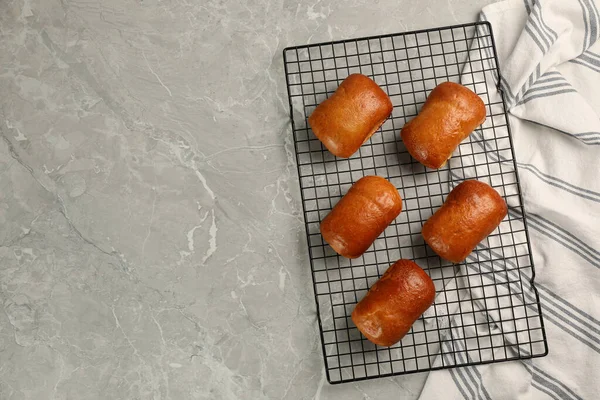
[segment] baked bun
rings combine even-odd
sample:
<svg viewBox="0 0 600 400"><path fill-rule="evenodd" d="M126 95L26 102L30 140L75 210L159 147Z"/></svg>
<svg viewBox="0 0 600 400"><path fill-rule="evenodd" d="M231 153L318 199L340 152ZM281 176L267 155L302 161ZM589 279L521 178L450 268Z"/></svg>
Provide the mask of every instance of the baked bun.
<svg viewBox="0 0 600 400"><path fill-rule="evenodd" d="M474 129L485 121L486 113L485 105L479 96L467 88L459 84L451 82L446 82L437 86L429 95L419 114L402 128L401 137L408 152L419 162L429 168L438 169L444 165L457 147Z"/></svg>
<svg viewBox="0 0 600 400"><path fill-rule="evenodd" d="M500 195L486 183L475 180L469 180L461 183L452 190L443 205L427 220L422 229L422 234L427 244L442 258L457 263L463 261L483 239L496 229L507 213L507 205Z"/></svg>
<svg viewBox="0 0 600 400"><path fill-rule="evenodd" d="M402 199L396 188L387 180L378 176L367 176L360 179L350 188L348 192L335 206L332 210L323 220L319 226L324 240L339 254L348 258L357 258L363 254L386 228L399 214L402 208Z"/></svg>
<svg viewBox="0 0 600 400"><path fill-rule="evenodd" d="M393 109L391 101L387 94L372 80L366 76L359 74L352 74L345 79L334 93L327 99L317 106L308 119L309 124L316 137L320 140L331 153L338 157L347 158L356 152L362 144L370 138L390 115Z"/></svg>
<svg viewBox="0 0 600 400"><path fill-rule="evenodd" d="M390 346L400 341L423 312L432 305L435 295L435 287L431 279L424 270L411 260L400 260L388 268L384 274L370 289L367 294L356 306L351 317L356 326L367 339L376 345L385 346Z"/></svg>

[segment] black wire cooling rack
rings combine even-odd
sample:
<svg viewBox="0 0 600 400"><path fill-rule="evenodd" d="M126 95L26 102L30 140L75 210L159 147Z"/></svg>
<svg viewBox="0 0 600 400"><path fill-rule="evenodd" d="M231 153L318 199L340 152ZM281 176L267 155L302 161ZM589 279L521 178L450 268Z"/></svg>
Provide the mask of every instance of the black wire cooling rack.
<svg viewBox="0 0 600 400"><path fill-rule="evenodd" d="M547 344L537 292L532 284L535 275L505 105L497 84L500 77L491 26L484 22L435 29L286 48L283 54L303 207L326 373L330 384L424 371L543 356L547 354ZM349 318L354 306L392 263L401 258L414 260L432 277L437 292L434 304L414 325L401 342L389 348L376 346L363 337ZM431 90L444 81L457 81L480 95L487 107L487 121L462 142L446 166L438 170L427 169L411 157L400 140L400 128L416 115ZM509 204L509 214L501 224L462 264L452 264L441 259L425 244L421 234L421 226L443 202L448 193L464 179L477 179L492 185ZM317 105L333 93L343 80L352 73L361 73L372 78L388 93L394 105L392 116L350 159L337 158L327 151L308 126L307 119ZM377 175L387 178L397 187L403 197L403 211L362 257L350 260L337 255L321 238L319 224L350 186L364 175Z"/></svg>

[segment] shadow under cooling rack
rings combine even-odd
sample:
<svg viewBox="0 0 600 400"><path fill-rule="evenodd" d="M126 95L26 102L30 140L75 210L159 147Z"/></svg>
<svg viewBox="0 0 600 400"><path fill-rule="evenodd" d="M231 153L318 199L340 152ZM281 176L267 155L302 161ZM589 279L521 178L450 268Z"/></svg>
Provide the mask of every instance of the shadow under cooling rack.
<svg viewBox="0 0 600 400"><path fill-rule="evenodd" d="M535 274L508 122L503 99L497 88L499 73L491 28L487 22L288 48L283 52L297 162L323 353L328 382L337 383L453 367L543 356L548 352L538 296L533 284ZM391 348L375 346L363 337L351 321L350 315L356 304L391 264L400 258L413 259L430 275L436 286L436 300L402 340ZM487 116L486 122L462 142L446 166L438 170L427 169L410 157L399 137L401 127L417 114L431 89L445 81L459 82L477 93L486 104ZM427 247L421 235L421 226L443 202L452 188L465 179L478 179L491 185L503 196L509 207L509 214L497 229L477 247L465 262L454 265L441 259ZM352 73L361 73L372 78L391 98L394 108L391 116L361 149L349 159L337 158L327 151L308 126L307 119L317 105L331 95L345 78ZM323 240L319 231L319 223L355 181L366 175L378 175L386 178L397 187L403 197L403 211L362 257L352 260L338 256Z"/></svg>

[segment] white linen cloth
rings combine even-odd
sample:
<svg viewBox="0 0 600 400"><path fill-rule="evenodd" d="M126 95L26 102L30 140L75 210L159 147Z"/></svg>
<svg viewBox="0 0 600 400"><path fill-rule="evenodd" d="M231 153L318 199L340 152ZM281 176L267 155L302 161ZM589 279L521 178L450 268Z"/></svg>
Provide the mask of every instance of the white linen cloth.
<svg viewBox="0 0 600 400"><path fill-rule="evenodd" d="M507 0L487 6L482 10L481 18L492 24L502 74L501 87L507 103L536 271L535 284L539 293L550 354L541 358L443 370L431 372L421 394L421 399L600 399L600 85L600 0Z"/></svg>

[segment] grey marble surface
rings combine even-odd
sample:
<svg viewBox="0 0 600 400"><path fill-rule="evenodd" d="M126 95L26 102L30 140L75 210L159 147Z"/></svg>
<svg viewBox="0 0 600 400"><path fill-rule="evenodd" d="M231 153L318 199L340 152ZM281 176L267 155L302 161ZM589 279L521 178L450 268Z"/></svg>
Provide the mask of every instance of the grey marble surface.
<svg viewBox="0 0 600 400"><path fill-rule="evenodd" d="M416 398L427 375L421 374L331 387L325 380L304 233L281 54L285 46L473 21L481 7L494 0L271 1L199 0L3 0L0 9L0 399L363 399Z"/></svg>

